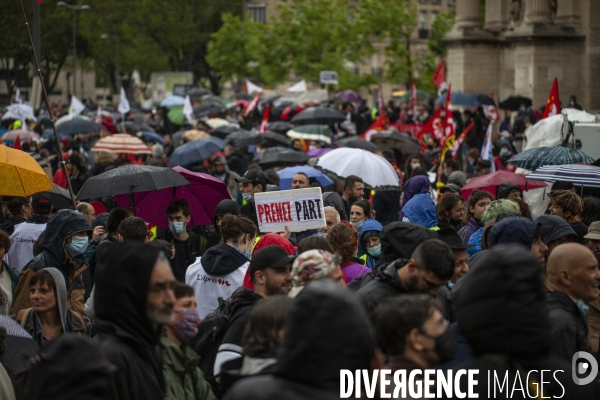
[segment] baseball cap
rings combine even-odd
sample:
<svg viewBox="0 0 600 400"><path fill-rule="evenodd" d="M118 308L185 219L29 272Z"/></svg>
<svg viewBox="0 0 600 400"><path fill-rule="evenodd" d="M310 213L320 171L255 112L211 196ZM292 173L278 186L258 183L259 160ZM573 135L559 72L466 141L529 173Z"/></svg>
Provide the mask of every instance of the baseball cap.
<svg viewBox="0 0 600 400"><path fill-rule="evenodd" d="M296 256L290 256L282 247L275 245L270 245L261 249L252 255L252 259L249 266L250 274L253 278L255 271L261 271L267 268L280 268L292 263L295 260Z"/></svg>
<svg viewBox="0 0 600 400"><path fill-rule="evenodd" d="M266 183L267 183L269 179L265 172L258 169L250 169L241 177L235 178L236 181L240 183L259 183L266 187Z"/></svg>
<svg viewBox="0 0 600 400"><path fill-rule="evenodd" d="M44 215L49 214L52 208L52 203L50 195L44 192L33 195L32 200L32 205L36 214Z"/></svg>

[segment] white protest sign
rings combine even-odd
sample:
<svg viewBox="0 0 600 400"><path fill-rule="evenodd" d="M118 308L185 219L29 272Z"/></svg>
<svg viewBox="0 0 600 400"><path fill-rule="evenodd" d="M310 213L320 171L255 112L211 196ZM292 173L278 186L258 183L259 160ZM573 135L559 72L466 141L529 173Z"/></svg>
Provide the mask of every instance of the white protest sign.
<svg viewBox="0 0 600 400"><path fill-rule="evenodd" d="M315 229L326 226L322 197L321 188L307 188L305 189L298 189L272 192L256 193L254 198L260 232L283 232L286 225L291 232L299 232L311 229Z"/></svg>
<svg viewBox="0 0 600 400"><path fill-rule="evenodd" d="M320 71L320 83L323 84L329 84L338 85L338 73L334 71Z"/></svg>

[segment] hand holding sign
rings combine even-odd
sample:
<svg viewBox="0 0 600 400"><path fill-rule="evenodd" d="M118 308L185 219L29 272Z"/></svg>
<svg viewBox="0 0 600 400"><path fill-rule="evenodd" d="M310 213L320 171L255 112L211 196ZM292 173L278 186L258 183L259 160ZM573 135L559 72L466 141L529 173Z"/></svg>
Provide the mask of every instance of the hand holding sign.
<svg viewBox="0 0 600 400"><path fill-rule="evenodd" d="M259 193L255 194L255 203L260 232L283 232L287 227L290 232L299 232L311 229L316 229L326 225L325 220L321 190L320 188L308 188L304 189L299 189L283 191Z"/></svg>

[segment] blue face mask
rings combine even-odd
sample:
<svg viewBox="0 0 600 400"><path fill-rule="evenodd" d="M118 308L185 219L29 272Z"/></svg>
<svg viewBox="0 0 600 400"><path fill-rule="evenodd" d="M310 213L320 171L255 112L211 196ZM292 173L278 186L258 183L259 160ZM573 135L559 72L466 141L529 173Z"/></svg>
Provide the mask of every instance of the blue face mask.
<svg viewBox="0 0 600 400"><path fill-rule="evenodd" d="M381 244L378 244L378 245L368 248L367 249L367 253L371 256L377 258L379 258L381 254Z"/></svg>
<svg viewBox="0 0 600 400"><path fill-rule="evenodd" d="M578 300L577 305L580 311L583 315L585 317L589 309L589 307L586 303L581 300Z"/></svg>
<svg viewBox="0 0 600 400"><path fill-rule="evenodd" d="M361 228L364 222L364 219L363 221L359 221L355 223L352 223L352 224L354 227L356 231L360 231Z"/></svg>
<svg viewBox="0 0 600 400"><path fill-rule="evenodd" d="M252 194L250 193L242 193L242 195L243 199L247 202L249 202L253 201Z"/></svg>
<svg viewBox="0 0 600 400"><path fill-rule="evenodd" d="M79 255L84 254L88 246L88 237L73 236L70 244L66 244L66 248L69 253L74 257Z"/></svg>
<svg viewBox="0 0 600 400"><path fill-rule="evenodd" d="M169 229L172 233L176 234L180 234L184 231L185 227L185 223L183 222L169 222Z"/></svg>

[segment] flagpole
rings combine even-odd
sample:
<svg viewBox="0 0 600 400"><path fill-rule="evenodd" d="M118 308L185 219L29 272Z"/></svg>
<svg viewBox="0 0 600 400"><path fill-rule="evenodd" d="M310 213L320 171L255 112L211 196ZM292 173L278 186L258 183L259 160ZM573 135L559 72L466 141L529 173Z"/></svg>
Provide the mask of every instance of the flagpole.
<svg viewBox="0 0 600 400"><path fill-rule="evenodd" d="M31 45L36 66L45 102L47 106L54 135L57 147L59 163L61 166L65 175L73 209L76 209L76 203L75 198L64 159L61 152L59 137L56 128L55 121L51 113L51 109L41 70L35 49L33 40L27 19L23 3L23 0L19 0L21 6L24 19Z"/></svg>

